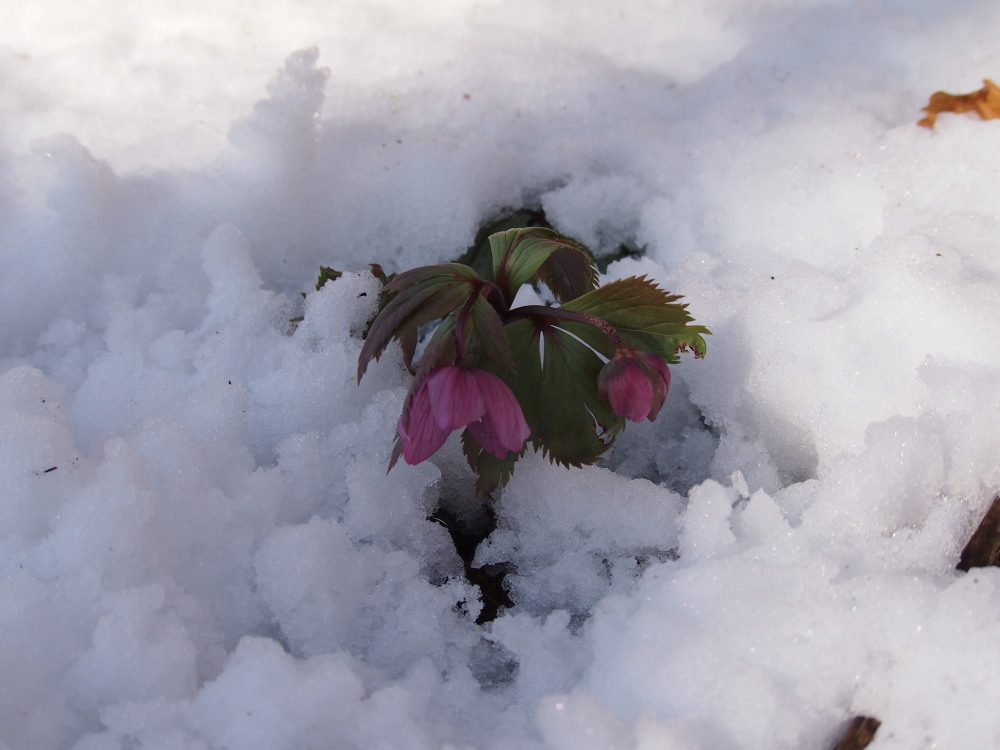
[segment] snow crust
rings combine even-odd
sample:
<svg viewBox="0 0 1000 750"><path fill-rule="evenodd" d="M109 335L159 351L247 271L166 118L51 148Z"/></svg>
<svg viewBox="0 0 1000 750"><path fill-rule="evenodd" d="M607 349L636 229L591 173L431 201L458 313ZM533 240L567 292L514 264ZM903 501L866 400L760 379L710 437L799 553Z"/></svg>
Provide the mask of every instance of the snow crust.
<svg viewBox="0 0 1000 750"><path fill-rule="evenodd" d="M444 2L60 3L44 0L7 15L0 41L0 505L0 749L172 750L316 748L679 749L828 747L857 713L880 718L876 748L998 746L1000 570L955 571L960 550L1000 486L1000 124L945 114L932 132L914 125L933 90L972 91L1000 68L1000 7L992 3L805 1ZM471 483L454 442L431 462L385 471L408 378L394 349L355 382L361 331L379 292L368 263L393 271L456 258L502 208L540 206L561 231L607 253L626 242L645 254L611 264L607 279L643 274L684 295L696 320L713 330L707 359L677 365L667 406L656 424L631 425L602 466L566 470L529 455L495 505L497 528L478 550L474 565L506 564L513 606L485 627L474 624L481 605L445 528L427 518L441 506L470 514ZM348 273L312 292L321 263Z"/></svg>

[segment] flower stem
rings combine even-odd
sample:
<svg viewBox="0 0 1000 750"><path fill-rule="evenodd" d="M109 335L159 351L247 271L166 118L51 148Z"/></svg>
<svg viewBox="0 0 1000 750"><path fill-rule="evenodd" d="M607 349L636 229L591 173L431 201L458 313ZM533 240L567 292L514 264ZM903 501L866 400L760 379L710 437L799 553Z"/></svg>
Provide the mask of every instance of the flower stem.
<svg viewBox="0 0 1000 750"><path fill-rule="evenodd" d="M589 324L598 328L608 336L617 349L626 349L630 348L616 328L606 320L597 316L582 312L538 305L528 305L515 308L505 315L505 322L511 322L521 319L539 316L545 316L557 319L568 320Z"/></svg>
<svg viewBox="0 0 1000 750"><path fill-rule="evenodd" d="M467 348L466 346L468 322L471 316L473 306L481 292L481 287L478 287L470 294L459 313L456 319L455 330L456 364L464 367L468 365L467 358Z"/></svg>

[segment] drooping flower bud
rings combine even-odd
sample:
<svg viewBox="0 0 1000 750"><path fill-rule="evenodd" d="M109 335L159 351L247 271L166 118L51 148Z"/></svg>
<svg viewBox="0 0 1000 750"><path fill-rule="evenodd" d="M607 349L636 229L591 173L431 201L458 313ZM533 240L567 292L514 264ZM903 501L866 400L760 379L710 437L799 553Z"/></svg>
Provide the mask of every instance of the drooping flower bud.
<svg viewBox="0 0 1000 750"><path fill-rule="evenodd" d="M407 463L416 464L426 459L442 446L452 430L468 427L472 436L485 450L498 458L506 458L510 451L520 451L531 434L520 406L510 388L497 376L484 370L451 365L435 368L421 384L398 423L397 428L403 443L403 456Z"/></svg>
<svg viewBox="0 0 1000 750"><path fill-rule="evenodd" d="M620 348L599 373L597 389L598 396L608 401L613 411L620 416L636 422L655 419L663 405L669 388L671 375L667 364L659 357L649 352Z"/></svg>

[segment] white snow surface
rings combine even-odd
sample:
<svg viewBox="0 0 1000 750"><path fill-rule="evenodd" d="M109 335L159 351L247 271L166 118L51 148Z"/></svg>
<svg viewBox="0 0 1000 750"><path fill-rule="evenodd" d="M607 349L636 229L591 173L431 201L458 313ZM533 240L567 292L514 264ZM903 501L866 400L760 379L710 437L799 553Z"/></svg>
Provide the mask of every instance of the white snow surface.
<svg viewBox="0 0 1000 750"><path fill-rule="evenodd" d="M933 90L970 91L1000 73L1000 5L992 0L580 0L293 0L133 2L39 0L9 8L0 29L0 715L1 750L278 750L284 748L827 749L859 713L882 720L873 749L1000 747L1000 569L955 570L958 555L1000 485L1000 123L944 114L933 131L914 125ZM356 382L360 334L378 293L368 263L393 271L457 258L498 211L540 205L559 230L604 253L630 243L645 255L611 265L607 279L644 273L684 297L697 321L711 328L708 357L676 365L669 403L656 424L631 425L602 465L568 470L528 455L495 503L497 525L474 564L506 563L513 605L489 625L474 624L481 605L445 528L427 518L441 505L475 517L471 478L453 441L429 463L385 470L408 377L393 349ZM312 292L321 263L348 273Z"/></svg>

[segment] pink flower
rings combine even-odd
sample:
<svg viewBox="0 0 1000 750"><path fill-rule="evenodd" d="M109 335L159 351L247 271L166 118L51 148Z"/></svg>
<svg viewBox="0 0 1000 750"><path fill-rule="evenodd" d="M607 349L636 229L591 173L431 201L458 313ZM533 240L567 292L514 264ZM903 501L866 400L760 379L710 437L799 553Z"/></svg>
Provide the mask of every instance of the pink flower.
<svg viewBox="0 0 1000 750"><path fill-rule="evenodd" d="M670 383L671 375L666 363L659 357L649 352L619 349L614 356L602 369L598 377L598 396L607 400L615 414L637 422L647 419L653 422L663 405Z"/></svg>
<svg viewBox="0 0 1000 750"><path fill-rule="evenodd" d="M450 365L436 368L423 382L413 396L407 409L398 421L397 430L403 442L403 458L411 465L425 460L442 446L451 431L466 427L482 448L498 458L506 458L510 451L520 451L531 433L520 406L510 388L497 376L483 370Z"/></svg>

